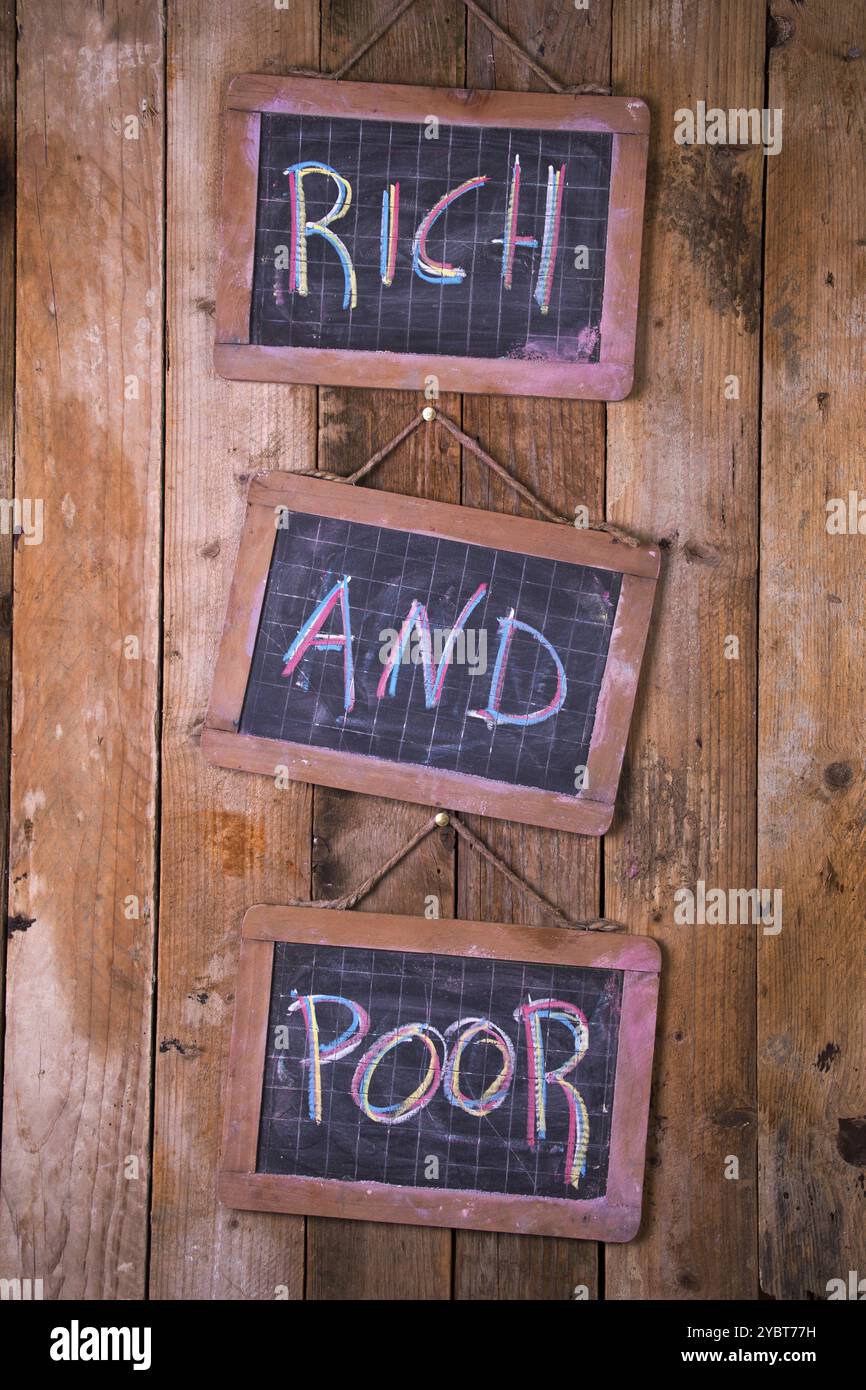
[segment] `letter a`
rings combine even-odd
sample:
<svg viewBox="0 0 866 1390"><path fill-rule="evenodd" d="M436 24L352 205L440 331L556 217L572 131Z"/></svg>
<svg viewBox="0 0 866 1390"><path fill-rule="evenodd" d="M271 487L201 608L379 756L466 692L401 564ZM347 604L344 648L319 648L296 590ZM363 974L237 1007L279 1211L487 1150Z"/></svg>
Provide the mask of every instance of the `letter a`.
<svg viewBox="0 0 866 1390"><path fill-rule="evenodd" d="M303 657L310 648L321 650L343 649L344 663L344 708L347 713L353 708L355 697L354 672L348 588L350 576L344 576L333 587L302 626L293 642L284 656L285 665L282 674L286 678L294 672ZM344 629L342 633L325 634L320 631L339 599Z"/></svg>

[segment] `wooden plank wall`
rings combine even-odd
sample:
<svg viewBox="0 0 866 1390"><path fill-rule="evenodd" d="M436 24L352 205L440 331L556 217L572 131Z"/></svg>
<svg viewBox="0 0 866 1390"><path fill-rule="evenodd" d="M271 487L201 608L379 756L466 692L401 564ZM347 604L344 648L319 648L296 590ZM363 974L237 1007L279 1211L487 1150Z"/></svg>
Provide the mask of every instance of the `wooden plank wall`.
<svg viewBox="0 0 866 1390"><path fill-rule="evenodd" d="M16 25L15 6L12 0L5 0L0 6L0 495L7 500L14 497L15 288L16 162L15 118L16 88ZM12 537L11 526L0 532L0 883L6 883L8 849L10 749L12 585ZM2 984L5 977L6 933L0 933L0 1033L3 1029L4 1007ZM0 1075L3 1051L0 1041Z"/></svg>
<svg viewBox="0 0 866 1390"><path fill-rule="evenodd" d="M146 1286L151 1088L150 1061L156 824L162 400L163 38L160 4L118 0L110 15L90 4L65 5L61 15L35 0L19 4L16 493L43 504L44 541L17 544L14 567L14 649L9 913L15 929L9 940L0 1242L10 1275L43 1280L45 1298L142 1297Z"/></svg>
<svg viewBox="0 0 866 1390"><path fill-rule="evenodd" d="M406 423L423 403L416 394L248 385L217 380L211 362L225 83L236 72L335 67L393 7L391 1L120 0L110 18L86 0L19 2L0 6L0 491L13 497L11 384L17 370L15 497L44 500L45 541L16 547L6 1056L0 1276L43 1278L46 1297L550 1299L825 1297L827 1280L865 1267L862 962L864 665L858 631L862 536L826 534L826 501L865 487L852 446L864 422L862 294L866 285L866 191L849 172L863 162L865 58L857 0L772 0L768 25L765 0L593 0L587 11L530 0L483 0L490 13L562 83L602 82L649 100L653 123L636 394L621 406L448 396L439 405L563 513L582 503L663 546L665 569L617 816L604 842L472 818L475 830L575 917L601 910L662 941L664 969L644 1226L628 1247L229 1212L214 1197L240 917L250 902L338 894L354 886L421 823L424 809L206 767L198 743L250 474L263 466L349 472ZM523 90L544 87L458 0L418 0L349 77ZM537 922L540 916L445 831L430 837L362 906L420 914L433 895L441 913ZM516 499L435 427L423 427L368 484L508 512ZM673 112L700 99L726 107L784 107L783 153L676 145ZM675 925L674 893L702 879L710 887L783 889L783 928ZM0 533L0 687L9 651L11 537ZM17 369L11 357L14 224L9 212L17 158ZM0 759L7 745L0 697Z"/></svg>
<svg viewBox="0 0 866 1390"><path fill-rule="evenodd" d="M681 887L753 888L755 881L755 726L756 576L762 153L759 149L676 145L673 113L703 95L723 107L763 107L764 11L749 0L721 0L710 9L698 0L671 7L635 0L614 7L613 74L617 89L640 92L650 103L655 130L650 166L640 350L642 387L625 408L608 409L608 511L611 519L661 543L664 571L638 717L632 732L620 817L606 840L606 911L636 931L650 931L663 943L663 975L644 1230L638 1242L607 1251L607 1292L613 1297L755 1297L756 1291L755 927L674 925L674 893ZM725 399L726 377L738 377L739 399ZM740 643L737 660L724 656L729 635ZM729 1156L738 1160L738 1178L725 1177Z"/></svg>
<svg viewBox="0 0 866 1390"><path fill-rule="evenodd" d="M765 272L765 363L763 388L759 824L759 882L783 891L782 931L761 940L759 952L759 1079L762 1177L759 1208L762 1287L777 1298L825 1297L830 1278L849 1282L849 1271L866 1272L866 1115L864 967L864 825L866 821L863 726L866 691L863 626L863 580L866 557L866 473L864 466L866 327L866 186L863 178L866 69L863 8L819 0L806 8L781 0L776 8L778 40L770 55L768 104L785 110L784 154L768 170ZM851 491L863 508L858 530L828 535L828 502L843 498L847 510Z"/></svg>
<svg viewBox="0 0 866 1390"><path fill-rule="evenodd" d="M212 364L214 293L222 155L220 109L228 79L238 71L278 71L290 65L316 66L319 52L318 4L302 0L287 11L243 1L189 0L171 7L167 39L168 100L166 478L161 917L157 1011L151 1292L157 1298L270 1298L303 1293L303 1221L233 1212L217 1205L212 1175L216 1172L240 922L247 905L306 894L309 882L311 791L300 785L281 790L271 781L206 766L198 745L243 515L247 480L257 469L279 465L310 467L315 457L315 389L229 384L215 377Z"/></svg>

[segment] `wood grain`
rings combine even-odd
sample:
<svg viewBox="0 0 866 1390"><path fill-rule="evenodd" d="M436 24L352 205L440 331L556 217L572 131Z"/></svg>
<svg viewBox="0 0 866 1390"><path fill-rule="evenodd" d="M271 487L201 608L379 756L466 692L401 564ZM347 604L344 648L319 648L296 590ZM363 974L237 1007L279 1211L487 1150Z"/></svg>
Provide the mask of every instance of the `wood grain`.
<svg viewBox="0 0 866 1390"><path fill-rule="evenodd" d="M341 473L362 462L419 410L419 394L300 388L224 383L212 373L223 97L231 76L308 65L332 69L392 7L392 0L293 0L288 10L241 0L121 0L114 6L20 0L15 124L15 6L0 0L0 496L44 501L44 543L16 547L6 1071L0 1275L43 1279L45 1298L138 1298L147 1290L149 1104L155 1102L151 1293L159 1298L293 1298L310 1297L544 1299L597 1295L595 1246L574 1241L461 1232L448 1232L314 1219L226 1210L215 1195L241 916L256 899L278 902L310 892L313 791L206 766L198 748L250 474L263 468L321 466ZM827 500L862 496L864 239L862 6L854 0L772 0L764 4L594 0L587 12L534 0L481 1L561 82L604 81L650 102L652 163L634 397L608 409L608 516L663 547L663 578L616 819L604 851L605 912L660 940L664 957L645 1222L637 1242L605 1251L607 1298L754 1298L760 1285L776 1299L828 1296L828 1281L865 1273L862 931L864 782L861 535L827 535ZM600 404L471 398L462 423L550 504L603 513L605 412ZM349 75L351 79L545 89L457 0L419 0ZM461 849L456 883L453 832L430 835L369 899L369 907L418 914L434 896L442 914L537 924L543 919L486 864ZM420 807L317 791L312 856L317 894L351 889L426 817ZM592 917L601 909L598 845L577 837L475 820L486 841L570 914ZM379 469L372 486L514 512L514 498L442 431L424 430ZM696 103L784 108L782 154L675 145L673 112ZM783 889L783 928L674 926L673 893L701 878L710 886ZM155 1094L150 1083L157 763L162 359L167 372L162 886ZM762 429L760 703L755 672L759 331L765 344ZM9 660L12 544L0 530L0 689ZM168 197L168 339L162 335L162 215ZM17 316L17 476L12 484L12 330ZM766 176L766 303L762 305L760 190ZM17 176L18 251L13 305L13 179ZM139 140L124 139L124 115L140 116ZM761 1181L756 1187L756 1102L759 1096ZM168 119L170 172L167 193L161 152ZM727 635L740 638L739 660L722 656ZM170 96L162 96L164 16ZM739 1179L723 1178L727 1155L739 1159ZM739 378L739 400L723 397L728 376ZM138 377L138 400L123 397L127 376ZM127 897L139 898L139 919L123 916Z"/></svg>
<svg viewBox="0 0 866 1390"><path fill-rule="evenodd" d="M545 501L567 516L583 503L594 519L603 516L604 494L605 406L592 402L469 399L464 404L464 428ZM455 1295L461 1299L561 1299L598 1296L597 1246L547 1238L461 1232L456 1236ZM511 866L571 915L590 919L600 911L599 842L570 834L476 818L470 824ZM519 4L499 0L486 6L492 16L562 82L608 82L610 61L610 2L599 0L583 13L562 5L554 10L537 0ZM458 901L460 915L540 925L539 909L516 892L491 868L472 854L459 853ZM470 15L467 40L467 81L471 86L545 90L544 84L492 37L486 27ZM510 512L517 509L514 495L467 453L463 465L463 500L466 505Z"/></svg>
<svg viewBox="0 0 866 1390"><path fill-rule="evenodd" d="M15 118L16 92L16 12L12 0L0 2L0 496L10 500L14 494L15 286L16 164ZM8 853L10 759L12 586L13 539L11 526L7 524L0 536L0 883L6 884ZM7 931L0 934L0 1034L3 1029L5 994L4 988L7 941ZM2 1048L0 1044L0 1075L2 1071Z"/></svg>
<svg viewBox="0 0 866 1390"><path fill-rule="evenodd" d="M273 779L215 770L205 764L199 744L250 474L263 467L311 465L315 435L313 390L228 384L215 378L211 364L222 157L222 104L228 80L239 71L315 63L318 51L318 4L299 0L288 11L232 0L215 5L189 1L168 6L168 323L163 770L161 882L162 924L159 955L153 1194L152 1295L160 1299L301 1297L303 1289L303 1224L292 1218L233 1213L217 1204L216 1177L240 922L252 901L283 899L308 892L310 801L306 787L277 788Z"/></svg>
<svg viewBox="0 0 866 1390"><path fill-rule="evenodd" d="M312 1298L447 1299L451 1289L451 1237L445 1230L413 1229L312 1218L308 1224L307 1293ZM420 807L317 788L314 805L314 885L317 895L333 896L355 886L414 832L427 814ZM439 85L462 84L465 13L461 0L420 0L347 76L358 81L400 81ZM405 425L425 402L419 393L322 388L319 411L319 467L343 474L360 465ZM442 501L459 502L459 451L444 431L431 428L416 433L364 484ZM384 911L424 912L426 898L437 898L441 917L453 914L453 831L432 834L363 904ZM323 7L322 68L332 70L384 15L378 0L327 0ZM459 400L443 395L441 407L459 418Z"/></svg>
<svg viewBox="0 0 866 1390"><path fill-rule="evenodd" d="M676 926L673 893L702 879L709 887L755 887L755 588L762 155L760 149L680 145L674 142L674 111L700 100L726 107L763 107L764 13L752 0L724 0L710 9L696 0L660 7L651 0L618 0L614 7L613 75L616 85L649 100L653 122L637 389L632 400L608 411L608 516L664 546L663 574L632 737L620 817L605 843L605 912L637 931L649 931L663 943L664 964L643 1235L629 1247L606 1252L606 1298L749 1298L757 1294L755 1247L755 926ZM739 379L739 400L725 400L726 376ZM727 635L739 639L739 659L724 659ZM728 1155L738 1159L739 1178L725 1178Z"/></svg>
<svg viewBox="0 0 866 1390"><path fill-rule="evenodd" d="M783 147L768 169L764 382L762 435L759 828L759 883L782 892L782 931L762 938L759 951L760 1239L762 1287L777 1299L827 1298L834 1278L848 1286L850 1270L866 1272L866 1105L863 928L865 783L862 714L866 700L862 604L866 536L827 533L828 500L866 496L860 447L866 421L863 372L866 338L862 309L866 278L866 188L861 177L866 131L866 64L851 51L863 43L863 8L853 0L818 0L806 7L774 0L776 45L770 51L769 106L784 108Z"/></svg>
<svg viewBox="0 0 866 1390"><path fill-rule="evenodd" d="M46 5L24 0L19 9L16 496L43 505L44 540L31 545L23 535L16 551L13 697L9 965L0 1269L11 1277L42 1279L44 1298L138 1298L146 1287L152 949L154 916L162 366L163 55L160 4L119 0L109 16L90 4L65 5L62 24ZM1 342L9 342L8 236L3 247ZM125 138L122 122L129 113L139 118L138 138ZM8 466L8 433L2 431L2 466Z"/></svg>

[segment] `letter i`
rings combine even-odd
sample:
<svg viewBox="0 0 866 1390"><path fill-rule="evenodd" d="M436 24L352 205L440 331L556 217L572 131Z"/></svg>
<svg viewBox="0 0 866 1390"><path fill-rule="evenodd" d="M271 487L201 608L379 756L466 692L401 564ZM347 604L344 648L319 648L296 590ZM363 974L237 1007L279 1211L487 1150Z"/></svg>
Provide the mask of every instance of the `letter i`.
<svg viewBox="0 0 866 1390"><path fill-rule="evenodd" d="M380 273L382 284L389 288L393 282L395 273L398 231L399 205L399 194L400 186L398 182L390 184L388 189L383 190L380 241Z"/></svg>

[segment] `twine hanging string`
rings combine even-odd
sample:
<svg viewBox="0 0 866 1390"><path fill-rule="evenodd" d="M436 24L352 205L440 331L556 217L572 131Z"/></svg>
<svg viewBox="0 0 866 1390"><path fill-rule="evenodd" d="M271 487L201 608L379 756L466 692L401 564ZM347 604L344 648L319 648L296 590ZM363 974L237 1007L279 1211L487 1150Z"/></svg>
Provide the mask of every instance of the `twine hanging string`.
<svg viewBox="0 0 866 1390"><path fill-rule="evenodd" d="M474 0L464 0L464 5L492 35L556 93L571 95L611 95L611 86L587 83L571 86L561 84L519 44ZM325 73L312 69L296 67L288 71L294 75L319 77L340 81L360 60L397 22L416 0L400 0L394 10L374 28L333 72Z"/></svg>
<svg viewBox="0 0 866 1390"><path fill-rule="evenodd" d="M576 95L611 95L611 86L585 83L573 86L566 86L559 83L508 34L496 22L475 0L464 0L465 6L491 33L497 39L538 76L554 91L561 94Z"/></svg>
<svg viewBox="0 0 866 1390"><path fill-rule="evenodd" d="M570 918L522 878L454 814L440 811L433 815L373 873L351 892L333 899L289 899L288 906L332 910L348 910L353 908L365 897L408 855L434 830L452 828L461 839L484 860L504 875L513 886L534 902L561 928L606 932L622 930L622 924L607 918L577 919Z"/></svg>
<svg viewBox="0 0 866 1390"><path fill-rule="evenodd" d="M299 475L354 485L361 481L393 452L423 424L437 423L456 439L463 449L468 450L529 505L550 522L574 527L574 521L556 511L538 497L503 465L481 447L478 441L467 434L444 412L433 406L426 406L387 443L350 474L342 475L317 469L293 470ZM631 548L639 546L640 540L613 523L602 520L593 520L588 528L608 534L616 541Z"/></svg>

